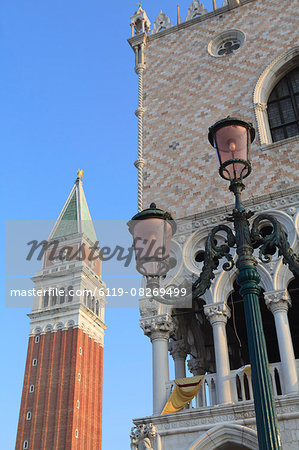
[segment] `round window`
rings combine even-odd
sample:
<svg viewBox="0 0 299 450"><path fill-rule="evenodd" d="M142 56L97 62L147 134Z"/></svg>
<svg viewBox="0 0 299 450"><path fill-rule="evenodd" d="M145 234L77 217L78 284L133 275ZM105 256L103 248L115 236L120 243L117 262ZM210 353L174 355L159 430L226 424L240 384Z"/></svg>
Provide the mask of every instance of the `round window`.
<svg viewBox="0 0 299 450"><path fill-rule="evenodd" d="M211 56L217 57L221 57L229 55L235 52L241 47L245 40L245 35L242 31L238 30L229 30L224 32L223 32L218 35L213 39L212 39L208 45L208 51Z"/></svg>

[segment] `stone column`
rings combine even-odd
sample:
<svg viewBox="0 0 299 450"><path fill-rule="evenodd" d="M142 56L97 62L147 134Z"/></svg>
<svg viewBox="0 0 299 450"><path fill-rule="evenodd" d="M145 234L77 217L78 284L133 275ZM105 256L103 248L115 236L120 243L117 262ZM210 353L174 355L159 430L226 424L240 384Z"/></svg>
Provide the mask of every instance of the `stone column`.
<svg viewBox="0 0 299 450"><path fill-rule="evenodd" d="M226 328L227 319L230 317L230 310L226 303L216 303L204 306L204 312L211 324L213 329L214 347L215 351L217 384L216 388L218 401L220 403L231 403L232 401L230 374L230 369L228 349L227 343Z"/></svg>
<svg viewBox="0 0 299 450"><path fill-rule="evenodd" d="M169 342L168 347L169 351L173 358L175 367L175 379L187 377L186 376L186 372L185 361L188 353L185 342L182 338L181 340L173 341Z"/></svg>
<svg viewBox="0 0 299 450"><path fill-rule="evenodd" d="M291 306L290 298L287 289L280 290L264 293L265 301L267 306L274 315L275 324L278 342L281 363L282 363L284 394L298 393L298 377L296 367L296 363L287 314L289 306Z"/></svg>
<svg viewBox="0 0 299 450"><path fill-rule="evenodd" d="M189 360L187 362L189 371L191 372L193 376L204 375L205 371L202 359L200 358L195 358L191 356ZM197 394L196 399L196 407L206 406L207 402L206 395L205 382L203 381L200 387L199 393Z"/></svg>
<svg viewBox="0 0 299 450"><path fill-rule="evenodd" d="M152 360L153 382L153 415L159 415L166 404L167 398L166 384L169 380L168 348L168 341L174 329L173 321L170 315L166 313L152 317L140 319L140 325L144 332L150 339L152 343Z"/></svg>

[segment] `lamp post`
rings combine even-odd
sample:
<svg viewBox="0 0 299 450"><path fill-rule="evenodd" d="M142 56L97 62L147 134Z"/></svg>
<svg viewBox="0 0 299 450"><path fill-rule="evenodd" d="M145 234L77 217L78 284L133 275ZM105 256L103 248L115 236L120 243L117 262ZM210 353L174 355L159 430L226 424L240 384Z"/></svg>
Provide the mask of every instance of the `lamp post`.
<svg viewBox="0 0 299 450"><path fill-rule="evenodd" d="M218 266L221 258L225 257L227 261L223 266L223 270L230 270L234 264L230 249L236 245L237 260L236 265L238 271L237 280L244 303L252 378L257 430L260 450L282 449L269 371L269 366L259 304L260 278L256 268L257 262L253 255L254 248L260 247L260 258L264 262L269 262L273 253L278 249L278 253L283 256L283 261L295 275L299 273L299 260L290 247L286 235L278 221L270 215L262 214L256 217L251 228L248 219L255 214L245 209L242 203L241 194L245 187L242 180L251 173L250 154L251 144L255 136L253 125L238 118L228 117L213 125L209 130L208 140L216 150L220 164L219 175L230 182L229 190L235 195L235 207L227 220L233 223L235 234L229 226L222 224L215 227L210 231L206 242L203 268L190 293L196 300L209 288L214 277L214 271ZM160 286L161 277L165 276L171 265L169 255L171 237L176 228L170 215L152 204L150 208L135 215L129 223L129 228L134 237L134 244L138 271L146 277L148 287L153 288ZM272 233L264 237L260 234L261 223L265 221L272 226ZM226 243L218 246L214 236L221 230L227 234ZM165 303L174 304L173 298L167 295L161 296L152 294L152 298Z"/></svg>

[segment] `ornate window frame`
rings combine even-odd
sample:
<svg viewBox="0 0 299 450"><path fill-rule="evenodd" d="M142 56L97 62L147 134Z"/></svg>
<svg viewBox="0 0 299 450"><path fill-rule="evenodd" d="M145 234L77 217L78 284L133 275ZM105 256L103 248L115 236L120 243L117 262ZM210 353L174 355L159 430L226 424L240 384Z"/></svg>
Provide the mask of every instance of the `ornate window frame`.
<svg viewBox="0 0 299 450"><path fill-rule="evenodd" d="M253 99L254 107L260 143L263 146L273 144L269 123L267 111L267 101L274 87L285 75L298 65L299 61L299 45L290 49L277 57L268 65L259 78L254 90Z"/></svg>
<svg viewBox="0 0 299 450"><path fill-rule="evenodd" d="M221 58L229 56L234 53L234 52L227 54L223 54L219 55L218 53L219 47L220 49L221 44L225 44L228 41L237 41L239 45L238 51L242 45L243 45L246 40L246 34L240 29L229 29L231 30L227 30L223 31L215 36L209 43L207 47L207 50L210 55L217 58Z"/></svg>

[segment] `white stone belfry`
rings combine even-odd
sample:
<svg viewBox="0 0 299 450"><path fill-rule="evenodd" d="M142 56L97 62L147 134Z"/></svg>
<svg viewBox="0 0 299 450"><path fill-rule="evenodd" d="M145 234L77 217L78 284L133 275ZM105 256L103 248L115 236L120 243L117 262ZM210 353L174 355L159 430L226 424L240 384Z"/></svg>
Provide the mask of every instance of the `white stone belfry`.
<svg viewBox="0 0 299 450"><path fill-rule="evenodd" d="M208 12L204 7L203 3L202 3L197 0L193 0L191 3L189 8L188 9L188 14L186 18L186 21L190 20L198 16L200 16L207 13Z"/></svg>
<svg viewBox="0 0 299 450"><path fill-rule="evenodd" d="M105 303L105 284L101 278L101 256L99 251L97 238L91 218L82 185L82 179L83 171L78 172L78 176L67 200L51 232L44 250L42 269L31 279L35 282L35 287L45 293L39 297L35 297L32 312L29 316L31 320L30 325L31 330L30 334L44 333L48 329L55 331L59 329L67 329L71 327L81 328L103 346L104 340L104 332L106 328L104 321Z"/></svg>
<svg viewBox="0 0 299 450"><path fill-rule="evenodd" d="M173 26L170 21L169 17L164 13L161 10L158 16L157 16L153 26L153 29L152 34L154 34L166 29L167 29Z"/></svg>

